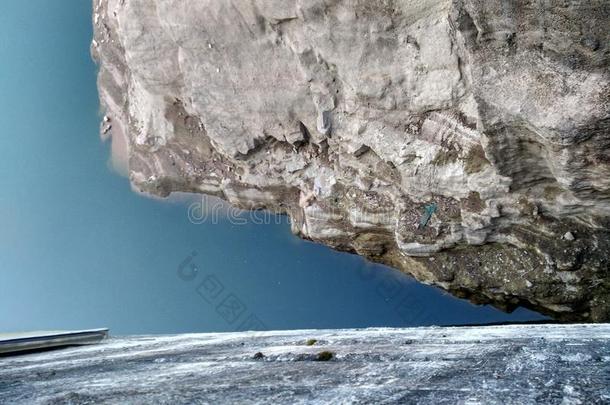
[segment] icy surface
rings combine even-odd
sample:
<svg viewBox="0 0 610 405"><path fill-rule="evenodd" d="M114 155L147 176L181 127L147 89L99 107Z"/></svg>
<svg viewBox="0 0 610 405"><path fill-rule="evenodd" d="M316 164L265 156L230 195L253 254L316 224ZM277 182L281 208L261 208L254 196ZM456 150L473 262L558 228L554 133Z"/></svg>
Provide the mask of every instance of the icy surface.
<svg viewBox="0 0 610 405"><path fill-rule="evenodd" d="M610 403L610 324L596 325L550 325L392 329L284 331L113 338L100 345L0 359L0 403L172 403L334 403L527 404L531 403L592 404ZM334 357L328 361L318 361L319 352L330 351ZM255 359L259 351L264 357Z"/></svg>

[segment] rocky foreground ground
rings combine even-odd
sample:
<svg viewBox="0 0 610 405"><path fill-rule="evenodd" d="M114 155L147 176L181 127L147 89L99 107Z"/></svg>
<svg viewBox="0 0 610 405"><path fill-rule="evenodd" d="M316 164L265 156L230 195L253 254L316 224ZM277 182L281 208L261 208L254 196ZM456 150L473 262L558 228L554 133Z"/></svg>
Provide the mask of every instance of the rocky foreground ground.
<svg viewBox="0 0 610 405"><path fill-rule="evenodd" d="M15 404L119 404L238 404L260 403L279 404L317 403L348 404L549 404L610 404L610 324L593 325L546 325L437 328L281 331L112 338L100 345L5 358L0 358L0 403Z"/></svg>

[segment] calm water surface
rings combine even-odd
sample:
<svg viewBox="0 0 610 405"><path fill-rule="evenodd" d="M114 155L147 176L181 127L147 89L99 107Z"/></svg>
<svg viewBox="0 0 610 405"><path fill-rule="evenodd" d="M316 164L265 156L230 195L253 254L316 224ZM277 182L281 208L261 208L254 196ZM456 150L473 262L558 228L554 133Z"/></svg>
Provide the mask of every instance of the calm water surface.
<svg viewBox="0 0 610 405"><path fill-rule="evenodd" d="M509 315L488 307L478 307L454 298L385 267L368 264L356 256L338 253L293 237L285 218L267 225L235 225L226 220L195 225L189 221L185 203L155 201L133 193L126 179L113 172L109 165L109 146L102 144L97 135L100 118L95 82L96 68L89 55L91 2L87 0L56 1L38 0L3 0L0 6L0 304L0 331L110 327L115 334L223 331L257 328L290 329L476 323L541 319L540 315L521 309Z"/></svg>

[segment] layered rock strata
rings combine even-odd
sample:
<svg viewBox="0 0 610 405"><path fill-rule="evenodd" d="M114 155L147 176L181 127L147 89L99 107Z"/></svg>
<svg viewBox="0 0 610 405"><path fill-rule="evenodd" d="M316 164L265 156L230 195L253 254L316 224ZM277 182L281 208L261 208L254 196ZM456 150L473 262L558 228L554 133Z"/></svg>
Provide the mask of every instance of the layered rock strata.
<svg viewBox="0 0 610 405"><path fill-rule="evenodd" d="M566 320L602 321L610 319L610 232L610 76L608 70L610 35L610 7L607 1L390 0L95 0L93 55L99 63L99 92L107 116L101 130L112 138L115 154L138 190L164 197L177 190L218 196L243 209L265 209L290 215L295 235L387 264L459 295L509 309L521 304Z"/></svg>

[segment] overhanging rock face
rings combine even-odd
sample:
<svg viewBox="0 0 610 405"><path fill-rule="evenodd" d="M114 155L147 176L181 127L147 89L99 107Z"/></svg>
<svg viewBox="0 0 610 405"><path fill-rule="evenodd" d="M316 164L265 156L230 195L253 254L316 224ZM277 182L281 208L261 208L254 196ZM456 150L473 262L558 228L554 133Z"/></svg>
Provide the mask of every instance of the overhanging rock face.
<svg viewBox="0 0 610 405"><path fill-rule="evenodd" d="M316 331L259 332L124 338L112 339L96 346L3 359L0 369L0 400L5 403L47 404L52 403L91 404L106 403L165 404L202 403L217 404L283 403L432 404L603 404L610 402L610 326L604 325L557 325Z"/></svg>
<svg viewBox="0 0 610 405"><path fill-rule="evenodd" d="M609 320L610 192L610 76L608 72L610 11L607 0L557 2L488 0L95 0L94 5L95 38L91 49L100 66L99 85L101 100L109 118L103 123L103 133L112 136L115 159L127 167L132 184L139 190L163 196L178 190L216 195L243 209L262 208L291 215L293 231L302 237L386 263L460 295L508 308L522 304L567 320Z"/></svg>

